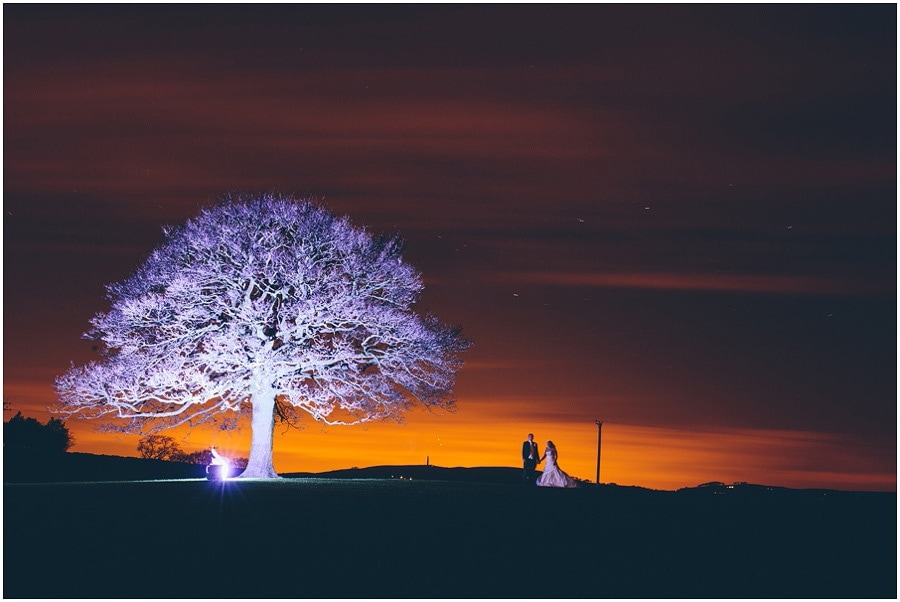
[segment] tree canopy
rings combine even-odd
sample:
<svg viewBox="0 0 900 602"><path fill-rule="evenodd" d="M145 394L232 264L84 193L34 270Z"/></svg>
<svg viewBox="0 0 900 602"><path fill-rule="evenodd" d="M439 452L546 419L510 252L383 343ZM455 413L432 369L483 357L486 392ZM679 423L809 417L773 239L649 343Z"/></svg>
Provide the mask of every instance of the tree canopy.
<svg viewBox="0 0 900 602"><path fill-rule="evenodd" d="M183 451L176 441L171 437L163 435L149 435L140 439L138 443L137 449L141 458L163 460L180 461L184 455Z"/></svg>
<svg viewBox="0 0 900 602"><path fill-rule="evenodd" d="M307 200L273 194L229 196L181 226L164 229L166 240L128 280L107 287L111 310L97 315L85 337L100 342L103 358L70 370L56 381L60 412L107 419L110 426L127 431L151 433L178 425L215 421L223 428L234 427L240 414L251 413L252 441L246 477L272 477L272 428L275 414L294 421L303 413L328 424L349 424L386 418L399 420L412 405L453 409L452 387L461 362L458 354L469 346L457 327L443 326L435 316L421 316L413 309L422 289L421 275L402 259L403 242L397 237L376 236Z"/></svg>

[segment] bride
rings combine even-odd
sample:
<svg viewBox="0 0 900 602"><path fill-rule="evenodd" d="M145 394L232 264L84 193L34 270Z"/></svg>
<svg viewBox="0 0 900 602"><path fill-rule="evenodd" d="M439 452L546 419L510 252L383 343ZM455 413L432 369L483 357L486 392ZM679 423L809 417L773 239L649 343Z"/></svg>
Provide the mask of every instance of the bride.
<svg viewBox="0 0 900 602"><path fill-rule="evenodd" d="M560 469L557 464L558 452L553 442L548 440L544 454L539 461L547 460L541 476L536 480L536 485L547 487L563 487L572 488L577 487L577 481Z"/></svg>

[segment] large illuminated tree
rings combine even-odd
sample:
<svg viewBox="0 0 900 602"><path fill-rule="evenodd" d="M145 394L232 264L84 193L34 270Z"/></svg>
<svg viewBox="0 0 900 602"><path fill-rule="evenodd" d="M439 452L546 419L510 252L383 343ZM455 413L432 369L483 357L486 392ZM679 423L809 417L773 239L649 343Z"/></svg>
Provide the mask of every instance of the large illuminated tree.
<svg viewBox="0 0 900 602"><path fill-rule="evenodd" d="M275 415L294 420L303 412L327 424L349 424L385 418L398 419L414 404L453 409L452 386L460 364L459 353L468 347L458 328L442 326L434 316L421 317L412 309L422 288L420 274L401 259L402 243L397 237L378 237L308 201L267 194L228 197L182 226L165 230L166 240L128 280L108 287L111 310L96 316L84 338L100 341L104 358L81 367L73 367L56 381L60 413L110 419L106 425L128 432L150 433L184 424L218 422L220 427L234 426L241 412L251 414L251 450L244 478L276 478L272 460Z"/></svg>

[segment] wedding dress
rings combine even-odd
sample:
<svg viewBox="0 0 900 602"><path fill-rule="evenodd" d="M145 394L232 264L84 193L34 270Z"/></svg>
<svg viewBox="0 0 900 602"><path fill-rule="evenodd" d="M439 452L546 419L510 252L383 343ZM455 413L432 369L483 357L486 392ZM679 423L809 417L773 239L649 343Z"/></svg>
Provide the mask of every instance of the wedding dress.
<svg viewBox="0 0 900 602"><path fill-rule="evenodd" d="M557 458L556 450L548 448L545 453L545 465L542 474L536 481L536 485L547 487L565 487L572 488L577 487L577 481L560 469L556 462Z"/></svg>

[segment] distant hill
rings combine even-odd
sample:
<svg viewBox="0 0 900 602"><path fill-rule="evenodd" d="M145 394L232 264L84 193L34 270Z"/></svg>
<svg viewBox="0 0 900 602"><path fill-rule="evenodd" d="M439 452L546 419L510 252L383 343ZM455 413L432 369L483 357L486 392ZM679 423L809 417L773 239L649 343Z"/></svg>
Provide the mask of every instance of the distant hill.
<svg viewBox="0 0 900 602"><path fill-rule="evenodd" d="M71 452L55 456L36 457L4 453L3 482L32 482L132 481L169 479L206 478L206 467L202 465L128 457ZM364 468L355 468L315 473L304 472L282 473L284 478L380 479L399 479L434 480L497 483L517 483L521 481L521 469L508 467L447 468L428 465L407 466L380 466Z"/></svg>
<svg viewBox="0 0 900 602"><path fill-rule="evenodd" d="M429 480L516 484L522 481L522 470L518 468L504 467L478 467L468 468L462 467L448 468L431 465L387 465L362 468L343 469L318 473L299 472L281 474L287 478L308 478L367 479L396 479Z"/></svg>

